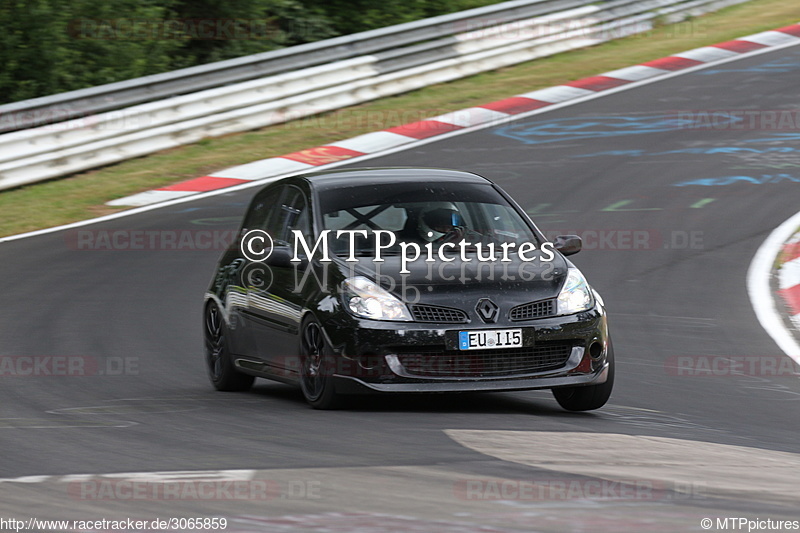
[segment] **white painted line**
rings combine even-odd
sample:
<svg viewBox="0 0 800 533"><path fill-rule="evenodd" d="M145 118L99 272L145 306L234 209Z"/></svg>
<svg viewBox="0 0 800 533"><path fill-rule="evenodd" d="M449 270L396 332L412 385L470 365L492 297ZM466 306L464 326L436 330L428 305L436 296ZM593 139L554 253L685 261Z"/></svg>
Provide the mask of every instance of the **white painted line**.
<svg viewBox="0 0 800 533"><path fill-rule="evenodd" d="M509 117L509 114L496 111L480 107L473 107L448 113L427 119L455 125L463 127L469 127L489 123L494 123Z"/></svg>
<svg viewBox="0 0 800 533"><path fill-rule="evenodd" d="M601 74L603 76L631 81L638 81L652 77L665 74L669 71L652 67L641 65L629 67L608 72Z"/></svg>
<svg viewBox="0 0 800 533"><path fill-rule="evenodd" d="M737 40L743 40L753 42L764 45L773 47L788 44L795 44L800 43L800 38L794 36L783 32L773 31L764 32L742 38Z"/></svg>
<svg viewBox="0 0 800 533"><path fill-rule="evenodd" d="M560 86L552 87L518 95L518 96L554 103L558 103L583 97L599 94L595 91L562 85Z"/></svg>
<svg viewBox="0 0 800 533"><path fill-rule="evenodd" d="M253 180L260 179L274 175L289 172L301 171L314 168L312 165L280 157L274 157L253 162L225 169L211 174L214 177L219 177L240 179Z"/></svg>
<svg viewBox="0 0 800 533"><path fill-rule="evenodd" d="M675 57L679 57L699 61L706 63L730 58L739 56L739 53L712 46L707 46L672 55Z"/></svg>
<svg viewBox="0 0 800 533"><path fill-rule="evenodd" d="M328 146L334 146L356 151L363 153L372 153L402 145L416 140L414 138L386 131L378 131L366 134L329 144Z"/></svg>
<svg viewBox="0 0 800 533"><path fill-rule="evenodd" d="M197 191L172 191L150 190L123 198L114 200L107 202L107 205L114 206L143 206L152 204L156 202L163 202L197 194Z"/></svg>
<svg viewBox="0 0 800 533"><path fill-rule="evenodd" d="M96 478L100 478L157 484L161 483L192 482L212 482L239 481L250 481L254 476L257 470L247 469L240 469L236 470L214 470L180 471L129 472L100 474L74 474L62 476L56 481L63 482L75 482L86 481Z"/></svg>
<svg viewBox="0 0 800 533"><path fill-rule="evenodd" d="M14 478L0 478L0 483L40 483L48 481L67 483L86 481L98 478L152 483L201 482L247 481L253 479L257 471L250 469L240 469L236 470L214 470L180 471L127 472L120 473L90 474L47 475L25 476Z"/></svg>
<svg viewBox="0 0 800 533"><path fill-rule="evenodd" d="M800 225L800 211L775 229L761 245L750 264L747 276L747 290L756 315L761 325L783 351L797 363L800 364L800 347L792 334L786 327L776 306L773 294L770 287L770 281L774 260L781 250L784 244L794 233Z"/></svg>
<svg viewBox="0 0 800 533"><path fill-rule="evenodd" d="M55 476L45 475L35 475L31 476L25 476L14 478L0 478L0 483L41 483L46 481L50 479Z"/></svg>
<svg viewBox="0 0 800 533"><path fill-rule="evenodd" d="M778 275L780 289L786 289L794 286L800 284L800 258L796 258L783 264L780 268Z"/></svg>
<svg viewBox="0 0 800 533"><path fill-rule="evenodd" d="M315 170L329 169L361 162L450 138L480 130L593 100L695 72L714 66L773 52L800 44L800 39L773 47L756 50L710 64L703 64L672 72L661 76L634 82L603 91L597 92L567 87L562 88L578 90L588 94L582 97L522 113L508 116L495 124L482 124L446 133L373 154L369 154L315 167ZM293 175L299 172L287 172L287 173L226 188L200 193L189 198L179 198L157 204L140 207L113 214L63 225L0 238L0 243L23 239L104 222L193 201L235 192L253 187L259 187L276 180ZM534 94L549 90L542 90L517 96L535 98Z"/></svg>

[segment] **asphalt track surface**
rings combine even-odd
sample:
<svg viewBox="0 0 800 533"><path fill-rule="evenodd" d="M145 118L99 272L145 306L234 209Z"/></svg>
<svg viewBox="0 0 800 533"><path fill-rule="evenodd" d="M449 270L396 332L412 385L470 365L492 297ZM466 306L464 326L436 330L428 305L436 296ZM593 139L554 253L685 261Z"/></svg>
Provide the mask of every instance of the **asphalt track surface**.
<svg viewBox="0 0 800 533"><path fill-rule="evenodd" d="M785 357L756 320L745 288L746 272L753 255L770 231L797 211L800 192L800 138L797 124L782 129L662 127L664 118L686 110L785 110L797 107L800 82L800 47L791 47L707 68L611 95L373 159L352 166L420 165L462 169L484 174L508 190L546 232L583 234L587 247L573 259L607 301L618 365L616 390L606 408L580 415L561 411L548 391L444 396L365 397L342 411L320 412L307 407L297 389L260 380L250 393L217 393L208 384L202 357L201 305L219 250L78 251L65 231L0 244L0 354L7 357L78 357L102 371L81 376L3 376L0 380L0 477L42 476L0 483L0 517L70 519L182 517L227 517L229 531L696 531L703 517L798 518L800 470L800 386L795 375L774 376L759 363L755 371L692 375L677 370L677 356L712 362L758 358L779 363ZM132 498L117 494L98 499L80 483L132 477L62 477L66 475L208 470L194 479L233 479L269 483L270 496L239 500L185 496L176 500ZM89 230L233 230L254 190L249 188L84 227ZM607 485L622 480L643 490L633 495ZM675 186L688 180L730 178L716 181L729 184ZM525 492L532 481L545 490Z"/></svg>

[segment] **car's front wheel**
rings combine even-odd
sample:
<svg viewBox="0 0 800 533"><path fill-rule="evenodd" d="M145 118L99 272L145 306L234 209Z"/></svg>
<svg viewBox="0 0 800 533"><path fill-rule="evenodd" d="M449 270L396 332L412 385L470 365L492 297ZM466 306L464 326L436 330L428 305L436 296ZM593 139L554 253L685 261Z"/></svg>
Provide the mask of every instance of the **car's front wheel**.
<svg viewBox="0 0 800 533"><path fill-rule="evenodd" d="M605 405L611 394L614 384L615 364L613 347L609 338L608 347L607 361L609 365L607 381L604 383L596 385L558 388L552 390L556 400L562 408L571 411L587 411L597 409Z"/></svg>
<svg viewBox="0 0 800 533"><path fill-rule="evenodd" d="M334 354L325 337L321 324L313 317L309 315L304 321L301 332L300 351L301 389L306 400L314 409L335 409L341 405L341 396L336 393L332 378L334 367Z"/></svg>
<svg viewBox="0 0 800 533"><path fill-rule="evenodd" d="M219 307L213 302L206 307L204 326L206 361L210 380L215 388L220 391L244 391L250 389L254 381L255 377L239 372L234 366L228 350L227 337L227 331Z"/></svg>

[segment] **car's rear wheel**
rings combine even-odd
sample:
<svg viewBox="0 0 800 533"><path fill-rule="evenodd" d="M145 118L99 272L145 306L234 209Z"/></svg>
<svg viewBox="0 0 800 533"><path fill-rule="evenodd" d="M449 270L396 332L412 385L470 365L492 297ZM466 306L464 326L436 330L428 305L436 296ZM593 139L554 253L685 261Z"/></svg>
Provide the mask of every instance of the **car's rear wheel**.
<svg viewBox="0 0 800 533"><path fill-rule="evenodd" d="M613 347L609 338L608 347L607 361L609 365L607 381L604 383L596 385L558 388L552 390L556 400L562 408L571 411L586 411L598 409L606 404L611 394L614 384L615 364Z"/></svg>
<svg viewBox="0 0 800 533"><path fill-rule="evenodd" d="M204 325L206 360L210 380L216 389L222 391L244 391L249 389L254 381L255 377L239 372L233 365L227 343L227 332L218 304L211 302L206 309Z"/></svg>
<svg viewBox="0 0 800 533"><path fill-rule="evenodd" d="M301 389L306 400L314 409L335 409L341 405L341 396L336 393L332 378L334 366L333 361L333 352L326 339L321 324L314 318L309 315L303 323L300 342Z"/></svg>

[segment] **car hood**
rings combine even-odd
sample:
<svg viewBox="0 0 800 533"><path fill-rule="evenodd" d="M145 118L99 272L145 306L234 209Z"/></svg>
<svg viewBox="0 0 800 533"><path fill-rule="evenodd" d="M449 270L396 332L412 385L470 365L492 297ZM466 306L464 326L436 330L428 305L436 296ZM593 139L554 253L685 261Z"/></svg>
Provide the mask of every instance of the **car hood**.
<svg viewBox="0 0 800 533"><path fill-rule="evenodd" d="M497 299L512 305L557 297L570 264L560 254L556 254L552 261L545 261L539 256L534 256L534 261L524 261L512 254L509 262L479 262L475 256L467 255L468 262L456 257L452 262L434 261L429 263L421 259L405 264L407 273L403 273L403 264L399 256L385 257L383 262L361 259L355 263L336 261L344 277L365 276L407 303L425 302L440 305L461 306L478 298L486 297Z"/></svg>

